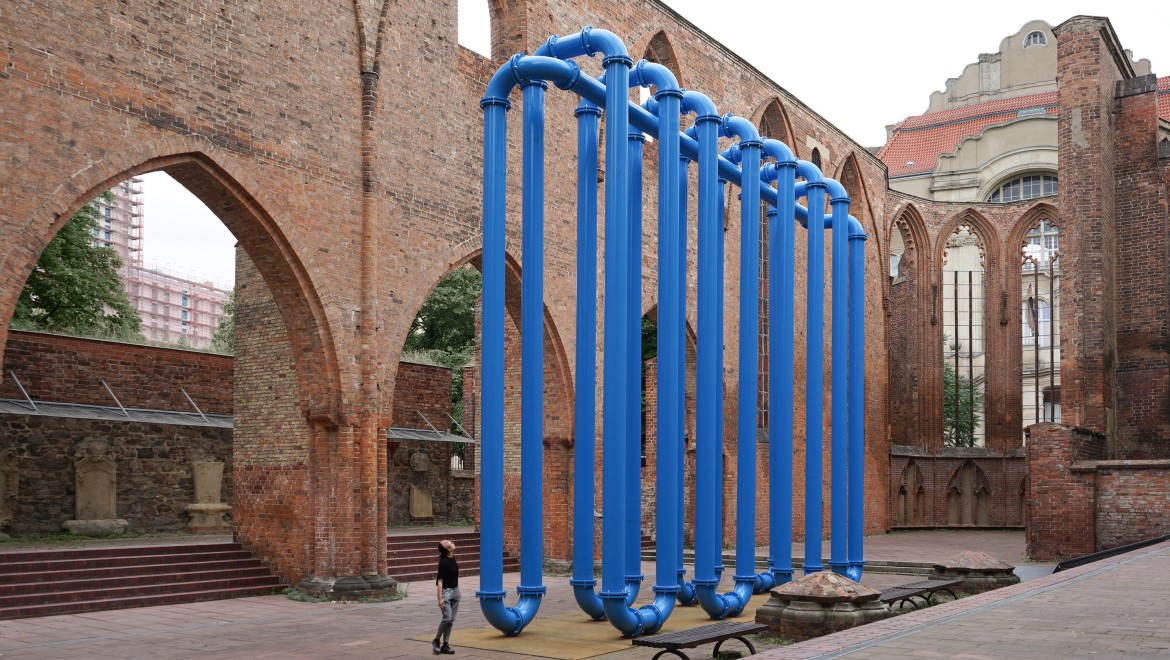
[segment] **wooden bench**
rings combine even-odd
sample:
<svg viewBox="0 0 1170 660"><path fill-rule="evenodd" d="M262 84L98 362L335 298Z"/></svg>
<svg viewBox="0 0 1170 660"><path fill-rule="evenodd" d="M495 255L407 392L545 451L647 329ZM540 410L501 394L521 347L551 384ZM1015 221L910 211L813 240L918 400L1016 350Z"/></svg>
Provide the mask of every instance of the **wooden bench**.
<svg viewBox="0 0 1170 660"><path fill-rule="evenodd" d="M757 653L754 647L745 635L768 631L768 626L753 622L741 622L723 621L691 629L636 638L631 641L633 645L665 649L652 656L656 660L664 654L672 653L686 660L690 658L678 649L693 648L713 642L717 642L712 655L717 656L722 643L729 639L737 639L745 645L751 654Z"/></svg>
<svg viewBox="0 0 1170 660"><path fill-rule="evenodd" d="M956 596L952 588L960 583L960 580L924 580L919 582L909 583L881 591L880 601L892 605L897 602L901 608L908 602L917 610L920 606L912 599L921 598L926 606L932 605L931 600L936 593L945 592L955 600Z"/></svg>

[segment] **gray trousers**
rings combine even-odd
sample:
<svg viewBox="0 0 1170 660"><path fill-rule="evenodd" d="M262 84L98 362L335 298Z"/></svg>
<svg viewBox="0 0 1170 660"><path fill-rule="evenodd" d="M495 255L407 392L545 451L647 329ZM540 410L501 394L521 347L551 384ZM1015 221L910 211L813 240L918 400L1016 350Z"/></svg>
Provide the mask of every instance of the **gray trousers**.
<svg viewBox="0 0 1170 660"><path fill-rule="evenodd" d="M442 616L435 639L440 639L445 646L449 643L450 636L457 613L461 596L459 588L442 589Z"/></svg>

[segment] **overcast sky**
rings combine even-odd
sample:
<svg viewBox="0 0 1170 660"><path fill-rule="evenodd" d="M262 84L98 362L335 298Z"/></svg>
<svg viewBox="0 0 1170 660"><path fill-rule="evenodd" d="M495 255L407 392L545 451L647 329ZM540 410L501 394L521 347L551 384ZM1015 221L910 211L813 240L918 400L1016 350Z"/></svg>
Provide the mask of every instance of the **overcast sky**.
<svg viewBox="0 0 1170 660"><path fill-rule="evenodd" d="M1170 75L1170 2L1163 0L1102 2L985 0L976 3L916 2L820 2L814 3L690 0L667 0L666 4L754 65L799 99L864 146L880 146L885 140L885 125L925 112L931 92L943 89L946 79L957 76L982 53L997 52L1000 41L1034 18L1056 25L1076 14L1108 16L1121 41L1137 57L1151 60L1155 74ZM234 239L210 211L165 174L148 175L145 185L145 260L229 285L234 281ZM487 49L487 0L460 0L460 42L481 53ZM823 8L823 17L801 7Z"/></svg>

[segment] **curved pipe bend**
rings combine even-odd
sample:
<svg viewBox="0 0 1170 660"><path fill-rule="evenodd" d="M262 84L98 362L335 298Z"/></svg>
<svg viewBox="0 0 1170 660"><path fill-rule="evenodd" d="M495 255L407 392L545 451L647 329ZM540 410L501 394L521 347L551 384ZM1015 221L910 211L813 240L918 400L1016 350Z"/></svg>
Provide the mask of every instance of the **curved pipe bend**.
<svg viewBox="0 0 1170 660"><path fill-rule="evenodd" d="M602 592L601 597L605 614L609 621L624 637L634 637L639 635L658 631L672 612L679 589L677 586L653 586L655 597L652 603L636 609L629 606L623 593L614 593Z"/></svg>
<svg viewBox="0 0 1170 660"><path fill-rule="evenodd" d="M694 580L695 590L699 603L711 618L718 619L737 616L742 613L752 594L757 580L757 575L750 575L742 576L734 576L735 585L732 591L722 594L717 593L718 581L708 581Z"/></svg>
<svg viewBox="0 0 1170 660"><path fill-rule="evenodd" d="M514 636L518 634L531 622L539 608L546 587L525 587L521 586L516 589L520 595L519 601L515 607L506 607L503 602L506 592L476 592L485 618L496 628L508 636Z"/></svg>
<svg viewBox="0 0 1170 660"><path fill-rule="evenodd" d="M579 580L571 579L570 584L573 589L575 599L579 607L589 616L596 621L603 621L606 617L603 605L600 599L594 591L597 582L595 579L585 580Z"/></svg>
<svg viewBox="0 0 1170 660"><path fill-rule="evenodd" d="M628 51L620 38L610 31L587 26L576 34L565 36L553 35L533 54L537 56L546 56L564 60L583 55L594 56L597 52L607 56L624 56L628 58Z"/></svg>
<svg viewBox="0 0 1170 660"><path fill-rule="evenodd" d="M694 585L685 579L686 569L678 569L678 580L679 590L677 595L677 599L680 605L688 606L696 604L695 589Z"/></svg>
<svg viewBox="0 0 1170 660"><path fill-rule="evenodd" d="M763 149L765 155L773 158L776 162L770 167L783 166L796 166L796 160L793 153L789 147L781 141L774 139L765 137L763 141L764 146Z"/></svg>

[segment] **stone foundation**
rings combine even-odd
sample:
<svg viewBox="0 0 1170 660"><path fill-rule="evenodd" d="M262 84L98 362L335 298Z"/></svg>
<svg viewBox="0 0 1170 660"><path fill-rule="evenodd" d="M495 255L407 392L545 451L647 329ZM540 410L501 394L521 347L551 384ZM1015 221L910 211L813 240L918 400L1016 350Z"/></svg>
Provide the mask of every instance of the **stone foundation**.
<svg viewBox="0 0 1170 660"><path fill-rule="evenodd" d="M957 589L973 594L1019 583L1020 579L1014 572L1014 567L984 553L969 551L965 551L955 555L944 562L934 565L930 579L957 579L962 581Z"/></svg>
<svg viewBox="0 0 1170 660"><path fill-rule="evenodd" d="M769 600L756 611L756 621L769 626L777 635L798 642L847 629L882 619L889 615L889 607L878 600L881 593L847 578L827 571L807 575L773 590Z"/></svg>

